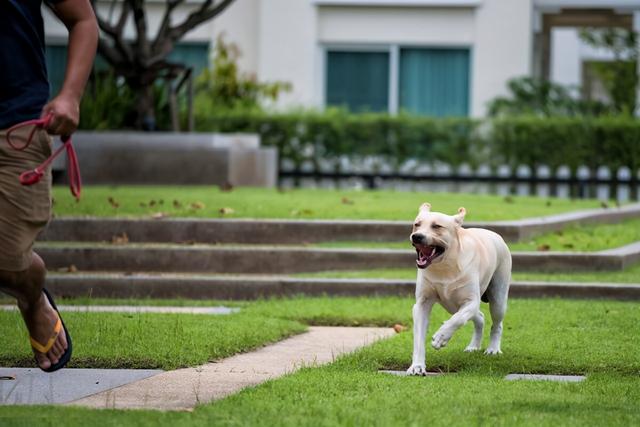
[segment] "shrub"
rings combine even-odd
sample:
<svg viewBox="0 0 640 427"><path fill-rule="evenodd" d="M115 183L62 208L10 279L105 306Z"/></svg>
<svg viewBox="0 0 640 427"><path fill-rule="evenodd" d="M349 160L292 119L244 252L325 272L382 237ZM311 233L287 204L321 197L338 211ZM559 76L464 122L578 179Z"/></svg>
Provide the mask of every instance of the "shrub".
<svg viewBox="0 0 640 427"><path fill-rule="evenodd" d="M640 166L640 121L632 117L618 116L619 117L579 118L559 117L551 118L529 117L518 117L498 119L493 122L491 137L491 151L496 159L513 167L522 163L533 167L544 164L553 169L565 164L574 170L583 164L594 170L600 166L606 166L614 170L622 166L637 170Z"/></svg>
<svg viewBox="0 0 640 427"><path fill-rule="evenodd" d="M289 160L298 168L307 160L317 166L322 159L334 160L337 168L339 157L382 156L397 166L411 158L433 163L438 161L455 165L466 163L474 165L482 162L481 139L477 136L479 121L467 118L447 119L438 119L404 115L393 116L379 113L349 114L343 110L331 109L325 112L306 111L272 114L259 111L243 112L220 112L214 117L197 117L196 122L199 131L240 132L254 132L259 134L264 145L278 147L281 160Z"/></svg>

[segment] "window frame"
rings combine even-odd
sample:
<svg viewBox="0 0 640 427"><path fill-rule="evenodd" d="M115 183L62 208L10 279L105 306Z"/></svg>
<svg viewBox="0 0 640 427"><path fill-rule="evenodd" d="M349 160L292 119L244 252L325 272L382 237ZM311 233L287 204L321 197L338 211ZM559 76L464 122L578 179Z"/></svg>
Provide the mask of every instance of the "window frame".
<svg viewBox="0 0 640 427"><path fill-rule="evenodd" d="M320 57L318 64L321 78L318 87L318 93L319 105L323 108L327 109L327 75L328 55L330 51L335 52L386 52L389 56L388 108L388 113L392 115L397 115L400 110L400 98L399 94L400 76L400 56L402 49L465 49L469 52L468 87L468 100L467 117L471 114L473 86L473 65L474 53L472 45L455 43L449 44L445 43L435 44L411 43L390 43L386 44L366 43L322 43L320 46Z"/></svg>

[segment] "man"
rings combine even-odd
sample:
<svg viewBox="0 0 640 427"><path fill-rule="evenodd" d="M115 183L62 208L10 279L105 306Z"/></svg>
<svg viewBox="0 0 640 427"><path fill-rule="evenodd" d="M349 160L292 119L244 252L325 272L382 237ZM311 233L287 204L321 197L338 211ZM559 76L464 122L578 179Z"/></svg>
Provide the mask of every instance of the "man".
<svg viewBox="0 0 640 427"><path fill-rule="evenodd" d="M51 183L50 170L47 178L32 186L22 186L18 178L21 172L35 167L51 154L51 135L69 135L76 130L79 120L79 103L94 60L98 37L98 29L95 16L89 0L53 0L48 4L69 31L68 58L63 87L49 103L49 86L44 54L45 42L40 0L1 0L0 5L0 290L16 298L30 336L36 361L41 370L50 371L62 368L68 360L71 351L66 331L61 325L60 318L44 288L46 269L42 259L31 250L36 237L49 220L51 207ZM29 146L21 151L13 149L6 141L6 130L17 123L46 116L51 116L47 128L36 132ZM18 140L20 145L24 144L30 128L11 136L13 141Z"/></svg>

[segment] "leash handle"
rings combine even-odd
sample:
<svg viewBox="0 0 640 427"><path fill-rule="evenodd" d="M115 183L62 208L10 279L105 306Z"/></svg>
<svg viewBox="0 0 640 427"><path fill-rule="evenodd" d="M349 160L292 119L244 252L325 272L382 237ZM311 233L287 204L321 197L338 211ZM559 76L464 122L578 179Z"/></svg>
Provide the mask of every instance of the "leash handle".
<svg viewBox="0 0 640 427"><path fill-rule="evenodd" d="M42 178L47 167L52 163L55 158L61 154L63 150L66 150L68 163L67 167L70 189L73 196L79 201L81 193L81 177L76 153L72 143L71 135L64 135L60 137L63 144L42 163L32 170L28 170L20 174L19 180L22 185L33 185L39 182ZM25 121L17 124L8 129L6 136L7 141L12 148L19 151L25 150L30 144L37 129L43 129L48 126L53 117L51 113L43 118ZM11 138L11 134L15 131L26 126L33 126L24 145L20 146Z"/></svg>

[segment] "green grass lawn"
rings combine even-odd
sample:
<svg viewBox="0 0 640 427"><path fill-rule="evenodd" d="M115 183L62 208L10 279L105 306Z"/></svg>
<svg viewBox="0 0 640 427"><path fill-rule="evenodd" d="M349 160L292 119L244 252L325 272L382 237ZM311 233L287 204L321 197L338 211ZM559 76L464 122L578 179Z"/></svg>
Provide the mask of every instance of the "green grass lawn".
<svg viewBox="0 0 640 427"><path fill-rule="evenodd" d="M108 313L68 312L62 315L74 341L74 354L69 367L81 368L150 368L175 369L179 367L192 366L252 349L303 331L306 327L298 322L241 313L220 316L177 314ZM19 313L0 311L0 335L2 342L0 349L0 366L34 366L26 330Z"/></svg>
<svg viewBox="0 0 640 427"><path fill-rule="evenodd" d="M621 271L609 272L611 271L578 273L545 273L525 272L513 273L512 279L516 281L547 281L570 282L582 282L586 283L595 282L628 283L640 283L640 263ZM298 277L321 278L385 279L416 280L416 268L404 268L402 269L374 269L363 271L330 271L315 273L306 273L294 275Z"/></svg>
<svg viewBox="0 0 640 427"><path fill-rule="evenodd" d="M513 197L505 198L500 196L465 194L383 191L299 190L280 190L241 188L225 192L216 187L194 186L128 186L124 187L90 186L83 188L82 199L77 203L65 186L54 187L54 211L56 215L127 216L149 216L160 213L175 217L325 219L370 219L412 221L421 203L429 200L434 210L454 214L461 205L466 207L469 221L517 219L599 207L601 202L590 200L545 199L532 197Z"/></svg>
<svg viewBox="0 0 640 427"><path fill-rule="evenodd" d="M60 407L0 407L0 425L52 425L63 419L66 426L105 425L194 425L355 426L364 425L387 426L424 425L550 425L637 425L640 421L640 336L636 332L640 319L640 306L634 302L548 300L511 300L505 323L502 356L496 357L461 352L471 337L472 325L467 325L457 333L446 348L439 351L427 347L427 367L448 373L443 376L432 378L395 377L378 373L378 369L406 369L410 363L412 340L411 332L404 332L320 368L309 368L245 391L215 403L199 406L193 413L164 413L145 411L110 411ZM260 301L246 304L244 313L251 317L324 324L410 324L412 299L405 298L299 298L295 299ZM502 377L510 372L531 373L587 374L587 381L575 385L544 382L506 382ZM449 316L437 305L432 316L430 335ZM482 305L488 320L487 305Z"/></svg>

